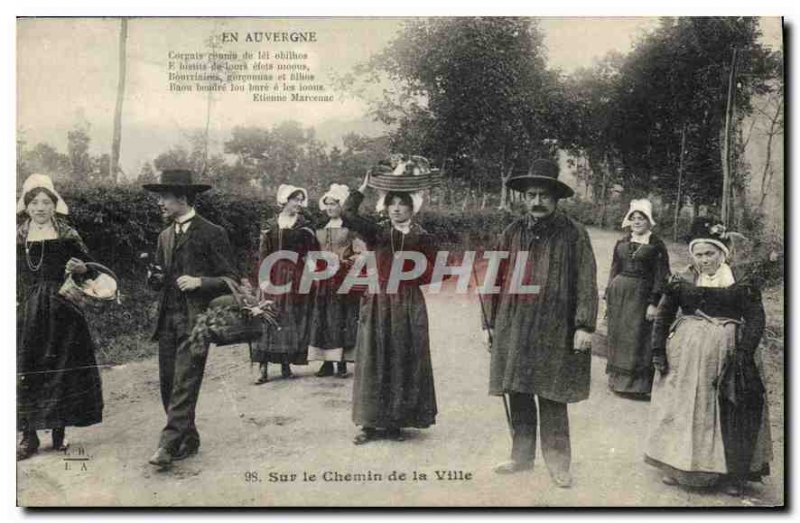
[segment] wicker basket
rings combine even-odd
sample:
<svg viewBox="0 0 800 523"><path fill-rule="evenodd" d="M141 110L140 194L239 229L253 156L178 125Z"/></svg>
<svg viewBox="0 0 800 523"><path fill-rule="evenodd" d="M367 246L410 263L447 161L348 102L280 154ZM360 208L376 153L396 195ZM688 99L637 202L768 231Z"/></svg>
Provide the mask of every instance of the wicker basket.
<svg viewBox="0 0 800 523"><path fill-rule="evenodd" d="M442 181L442 176L440 171L437 170L417 175L372 174L368 182L369 186L376 189L385 191L406 192L414 192L431 188L440 185Z"/></svg>

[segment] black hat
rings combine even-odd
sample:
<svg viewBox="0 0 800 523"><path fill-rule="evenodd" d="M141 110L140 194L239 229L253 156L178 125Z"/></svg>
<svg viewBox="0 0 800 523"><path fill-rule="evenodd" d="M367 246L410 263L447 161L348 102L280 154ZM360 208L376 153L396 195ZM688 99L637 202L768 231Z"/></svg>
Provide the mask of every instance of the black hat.
<svg viewBox="0 0 800 523"><path fill-rule="evenodd" d="M716 246L727 255L730 253L731 239L724 225L719 221L710 217L697 217L693 222L690 229L689 238L689 249L691 250L694 244L702 242L709 243Z"/></svg>
<svg viewBox="0 0 800 523"><path fill-rule="evenodd" d="M192 179L193 175L192 171L181 169L173 169L171 170L165 170L161 172L160 183L154 184L145 184L141 186L146 190L154 192L162 192L177 189L198 193L206 191L212 188L209 184L195 184Z"/></svg>
<svg viewBox="0 0 800 523"><path fill-rule="evenodd" d="M507 180L506 185L510 189L522 192L534 185L546 185L555 193L556 198L565 198L574 195L574 190L564 183L558 180L559 171L559 167L557 163L551 160L545 159L537 159L531 164L531 168L527 174L512 177Z"/></svg>

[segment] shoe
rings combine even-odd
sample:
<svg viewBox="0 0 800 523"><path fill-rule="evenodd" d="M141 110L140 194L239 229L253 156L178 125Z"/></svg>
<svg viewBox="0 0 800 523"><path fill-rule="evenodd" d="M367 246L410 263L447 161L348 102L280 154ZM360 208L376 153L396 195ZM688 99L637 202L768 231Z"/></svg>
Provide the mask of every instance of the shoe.
<svg viewBox="0 0 800 523"><path fill-rule="evenodd" d="M294 378L294 376L291 370L291 368L289 364L282 364L281 369L281 374L284 379L290 379Z"/></svg>
<svg viewBox="0 0 800 523"><path fill-rule="evenodd" d="M254 385L259 385L267 383L269 380L268 376L266 373L262 373L259 377L259 378L255 380Z"/></svg>
<svg viewBox="0 0 800 523"><path fill-rule="evenodd" d="M181 443L177 452L171 456L172 461L180 461L188 458L195 455L199 452L199 443L188 444L184 442L185 443Z"/></svg>
<svg viewBox="0 0 800 523"><path fill-rule="evenodd" d="M170 453L163 447L159 447L155 453L151 457L148 461L152 465L160 467L165 467L170 465L172 461L172 457Z"/></svg>
<svg viewBox="0 0 800 523"><path fill-rule="evenodd" d="M38 452L39 446L40 443L35 431L24 433L21 441L17 449L17 461L21 461L29 458Z"/></svg>
<svg viewBox="0 0 800 523"><path fill-rule="evenodd" d="M550 475L553 482L557 487L566 489L571 488L572 484L572 475L568 472L559 472Z"/></svg>
<svg viewBox="0 0 800 523"><path fill-rule="evenodd" d="M735 481L728 484L724 487L724 492L728 495L734 497L741 497L743 493L744 489L744 485L737 481Z"/></svg>
<svg viewBox="0 0 800 523"><path fill-rule="evenodd" d="M386 438L391 440L401 442L406 440L407 436L405 432L400 429L387 429L385 436Z"/></svg>
<svg viewBox="0 0 800 523"><path fill-rule="evenodd" d="M52 429L52 446L53 450L58 451L65 451L69 448L69 444L65 437L65 428L61 427Z"/></svg>
<svg viewBox="0 0 800 523"><path fill-rule="evenodd" d="M494 472L498 474L513 474L519 472L531 470L534 468L534 461L524 462L510 460L499 464L494 467Z"/></svg>
<svg viewBox="0 0 800 523"><path fill-rule="evenodd" d="M374 429L364 428L366 429L362 429L362 432L356 435L353 440L354 445L361 445L374 440L379 439L378 432Z"/></svg>
<svg viewBox="0 0 800 523"><path fill-rule="evenodd" d="M328 377L334 375L333 363L328 361L323 363L320 368L315 374L316 377Z"/></svg>
<svg viewBox="0 0 800 523"><path fill-rule="evenodd" d="M666 484L667 485L674 486L678 485L678 481L673 477L672 476L664 475L661 479L662 483Z"/></svg>
<svg viewBox="0 0 800 523"><path fill-rule="evenodd" d="M341 362L337 364L337 374L336 374L338 378L346 378L350 375L347 370L347 363L345 362Z"/></svg>

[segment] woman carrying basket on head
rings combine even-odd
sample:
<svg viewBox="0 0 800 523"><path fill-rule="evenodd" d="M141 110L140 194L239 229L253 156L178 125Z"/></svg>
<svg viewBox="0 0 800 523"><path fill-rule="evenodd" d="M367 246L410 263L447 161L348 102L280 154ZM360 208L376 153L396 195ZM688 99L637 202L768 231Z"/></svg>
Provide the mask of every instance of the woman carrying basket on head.
<svg viewBox="0 0 800 523"><path fill-rule="evenodd" d="M344 224L361 235L376 261L378 288L367 291L362 298L356 345L356 360L353 396L353 422L363 430L353 439L356 446L383 437L399 441L405 440L404 427L426 428L434 424L437 410L430 353L427 309L420 286L429 283L435 257L435 243L432 237L412 219L422 206L422 186L413 186L429 178L427 166L401 161L394 169L395 176L382 176L382 178L397 178L396 184L406 190L390 190L379 193L377 210L388 212L389 222L376 222L357 213L370 181L369 172L360 188L350 194L345 204ZM410 251L423 254L427 262L425 271L417 278L401 282L395 291L389 283L393 262ZM413 171L424 170L424 175L417 183ZM410 270L405 265L414 262L401 260L404 270Z"/></svg>

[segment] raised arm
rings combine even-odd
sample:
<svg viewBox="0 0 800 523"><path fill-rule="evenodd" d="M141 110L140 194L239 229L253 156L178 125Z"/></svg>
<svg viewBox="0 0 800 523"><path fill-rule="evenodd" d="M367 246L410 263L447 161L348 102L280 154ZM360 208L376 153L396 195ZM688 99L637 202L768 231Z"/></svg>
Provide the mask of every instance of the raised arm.
<svg viewBox="0 0 800 523"><path fill-rule="evenodd" d="M360 206L364 199L364 195L359 187L359 190L351 191L343 207L343 225L359 234L368 244L374 244L377 238L380 228L375 222L360 215L359 210Z"/></svg>

